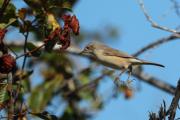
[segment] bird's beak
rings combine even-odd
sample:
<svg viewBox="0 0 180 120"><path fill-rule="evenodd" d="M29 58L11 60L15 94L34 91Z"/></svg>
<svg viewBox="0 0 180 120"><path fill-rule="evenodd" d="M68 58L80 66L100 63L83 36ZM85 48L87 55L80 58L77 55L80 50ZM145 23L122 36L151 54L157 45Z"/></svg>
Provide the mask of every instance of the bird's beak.
<svg viewBox="0 0 180 120"><path fill-rule="evenodd" d="M83 49L80 53L80 55L89 55L89 51L84 49L84 51Z"/></svg>
<svg viewBox="0 0 180 120"><path fill-rule="evenodd" d="M83 50L78 54L83 55L87 52Z"/></svg>

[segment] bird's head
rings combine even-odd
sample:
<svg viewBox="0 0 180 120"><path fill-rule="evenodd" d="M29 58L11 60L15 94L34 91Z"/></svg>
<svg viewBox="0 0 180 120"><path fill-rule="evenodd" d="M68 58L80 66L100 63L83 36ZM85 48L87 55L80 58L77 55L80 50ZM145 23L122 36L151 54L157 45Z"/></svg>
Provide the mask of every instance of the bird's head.
<svg viewBox="0 0 180 120"><path fill-rule="evenodd" d="M86 47L85 47L81 53L81 54L88 55L93 55L95 47L95 44L93 43L88 44Z"/></svg>
<svg viewBox="0 0 180 120"><path fill-rule="evenodd" d="M106 50L108 47L107 46L99 42L91 42L93 43L89 43L84 49L81 53L81 54L93 56L96 56L97 53L103 53L105 49Z"/></svg>

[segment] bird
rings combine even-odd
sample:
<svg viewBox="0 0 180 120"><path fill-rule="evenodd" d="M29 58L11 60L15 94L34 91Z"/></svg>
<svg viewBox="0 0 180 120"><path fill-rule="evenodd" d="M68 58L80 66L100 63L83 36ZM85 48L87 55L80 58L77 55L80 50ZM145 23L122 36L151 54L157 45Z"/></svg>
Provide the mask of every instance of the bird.
<svg viewBox="0 0 180 120"><path fill-rule="evenodd" d="M165 67L164 65L157 63L144 60L137 58L128 54L124 52L110 47L102 43L98 42L90 42L81 52L81 54L89 56L93 58L98 62L103 65L111 68L121 70L122 72L121 71L120 75L129 70L130 74L131 74L133 65L134 66L141 65L151 65L161 67Z"/></svg>

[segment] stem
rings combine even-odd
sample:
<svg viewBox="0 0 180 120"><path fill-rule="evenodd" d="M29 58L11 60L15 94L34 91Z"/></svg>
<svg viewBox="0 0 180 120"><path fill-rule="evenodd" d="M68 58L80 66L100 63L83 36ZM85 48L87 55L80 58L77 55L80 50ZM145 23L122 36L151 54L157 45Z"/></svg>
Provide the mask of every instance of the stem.
<svg viewBox="0 0 180 120"><path fill-rule="evenodd" d="M7 83L10 89L10 102L8 106L8 118L6 119L11 120L12 120L14 113L14 104L13 91L14 93L12 86L12 74L10 73L11 74L7 74L7 79L8 77L7 82Z"/></svg>
<svg viewBox="0 0 180 120"><path fill-rule="evenodd" d="M177 85L174 97L172 100L171 104L167 113L169 116L169 120L174 120L175 116L179 101L180 97L180 79L177 84Z"/></svg>
<svg viewBox="0 0 180 120"><path fill-rule="evenodd" d="M26 51L27 43L29 32L27 29L27 34L23 36L25 36L25 38L24 49L24 53L28 52ZM22 71L24 69L27 57L25 54L22 66Z"/></svg>
<svg viewBox="0 0 180 120"><path fill-rule="evenodd" d="M133 54L134 57L136 57L148 50L160 45L166 43L180 38L180 34L172 34L172 35L162 38L161 38L158 40L149 44L146 46L140 49L140 50Z"/></svg>
<svg viewBox="0 0 180 120"><path fill-rule="evenodd" d="M34 52L42 48L45 44L45 43L36 48L32 50L21 55L17 57L16 56L16 60L24 56L30 55Z"/></svg>

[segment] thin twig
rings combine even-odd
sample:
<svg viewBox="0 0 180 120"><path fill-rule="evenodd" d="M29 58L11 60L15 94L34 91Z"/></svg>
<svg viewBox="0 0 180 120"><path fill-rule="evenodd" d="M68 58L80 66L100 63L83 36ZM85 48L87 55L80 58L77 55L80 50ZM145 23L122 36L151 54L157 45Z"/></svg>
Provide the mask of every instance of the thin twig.
<svg viewBox="0 0 180 120"><path fill-rule="evenodd" d="M114 74L113 73L113 71L108 71L102 74L101 75L90 82L81 86L80 86L73 91L71 91L65 94L67 96L71 95L69 94L77 93L82 90L89 88L93 88L93 86L96 86L99 82L101 80L106 76Z"/></svg>
<svg viewBox="0 0 180 120"><path fill-rule="evenodd" d="M29 31L28 28L26 34L24 34L25 39L24 46L24 54L26 53L27 45L28 38L29 34ZM22 71L24 69L27 57L26 55L25 54L24 58L22 66ZM28 26L27 25L27 27L28 27Z"/></svg>
<svg viewBox="0 0 180 120"><path fill-rule="evenodd" d="M16 57L16 60L24 56L26 56L30 55L34 52L42 48L43 46L44 48L45 43L42 44L34 49L30 51L26 52L23 54Z"/></svg>
<svg viewBox="0 0 180 120"><path fill-rule="evenodd" d="M13 87L10 87L10 97L8 108L8 120L11 120L9 119L13 118L14 112L15 112L14 109L15 105L14 107L14 94L13 96L14 90L11 88ZM10 74L7 74L7 84L10 86L12 86L13 86L12 73L8 73Z"/></svg>
<svg viewBox="0 0 180 120"><path fill-rule="evenodd" d="M17 58L18 55L17 54L11 47L7 46L7 47Z"/></svg>
<svg viewBox="0 0 180 120"><path fill-rule="evenodd" d="M173 4L175 11L175 12L179 18L180 16L180 4L175 0L171 0L171 1Z"/></svg>
<svg viewBox="0 0 180 120"><path fill-rule="evenodd" d="M176 112L177 106L178 108L178 104L180 97L180 78L179 81L178 81L175 93L174 98L173 98L170 106L167 112L167 115L169 115L169 120L174 120Z"/></svg>
<svg viewBox="0 0 180 120"><path fill-rule="evenodd" d="M179 39L180 38L180 34L172 34L172 35L165 37L159 39L154 42L153 42L142 48L140 50L133 54L133 56L137 57L138 56L148 50L158 46L165 43L175 40Z"/></svg>
<svg viewBox="0 0 180 120"><path fill-rule="evenodd" d="M150 16L146 10L144 5L143 0L137 0L145 16L147 20L151 23L152 27L162 30L174 33L177 33L177 35L180 31L176 31L175 29L171 29L167 27L163 26L161 26L157 23L154 21L153 20L151 16Z"/></svg>

